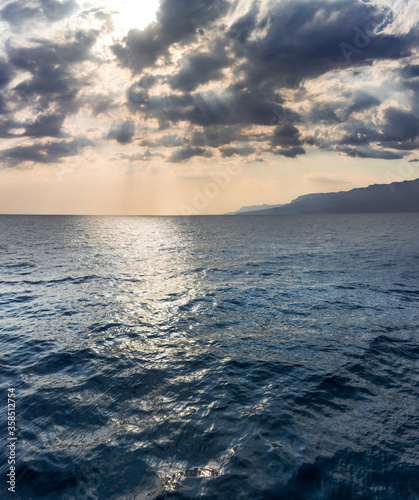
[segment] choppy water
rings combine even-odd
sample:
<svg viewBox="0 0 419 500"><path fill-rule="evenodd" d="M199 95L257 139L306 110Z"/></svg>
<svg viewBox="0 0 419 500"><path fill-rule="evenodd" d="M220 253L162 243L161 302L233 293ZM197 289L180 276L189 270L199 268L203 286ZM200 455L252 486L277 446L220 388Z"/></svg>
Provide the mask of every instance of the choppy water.
<svg viewBox="0 0 419 500"><path fill-rule="evenodd" d="M9 385L17 389L18 440L17 494L12 498L29 499L297 499L419 499L418 399L419 259L419 214L388 214L384 215L194 217L185 218L0 216L0 280L1 424L6 442L6 398ZM6 457L2 457L0 497L6 499Z"/></svg>

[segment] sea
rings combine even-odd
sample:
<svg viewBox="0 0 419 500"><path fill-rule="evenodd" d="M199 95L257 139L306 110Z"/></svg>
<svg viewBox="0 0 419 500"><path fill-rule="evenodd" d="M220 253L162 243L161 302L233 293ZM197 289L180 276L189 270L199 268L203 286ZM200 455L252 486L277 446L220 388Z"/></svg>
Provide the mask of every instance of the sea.
<svg viewBox="0 0 419 500"><path fill-rule="evenodd" d="M0 427L3 452L0 458L0 498L30 500L111 499L306 500L351 499L419 500L419 213L393 214L151 217L77 216L0 216ZM15 492L10 488L10 443L15 443Z"/></svg>

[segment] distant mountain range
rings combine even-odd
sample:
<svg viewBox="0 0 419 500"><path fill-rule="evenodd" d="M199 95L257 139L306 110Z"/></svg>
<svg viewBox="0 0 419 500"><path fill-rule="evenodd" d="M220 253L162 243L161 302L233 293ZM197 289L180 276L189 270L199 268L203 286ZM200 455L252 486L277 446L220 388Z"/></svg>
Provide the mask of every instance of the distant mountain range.
<svg viewBox="0 0 419 500"><path fill-rule="evenodd" d="M227 213L224 215L237 215L249 212L251 212L270 209L275 208L282 206L283 205L276 205L262 204L264 205L244 206L239 210L234 212Z"/></svg>
<svg viewBox="0 0 419 500"><path fill-rule="evenodd" d="M260 215L283 214L318 214L341 213L374 213L407 212L419 212L419 179L411 181L396 182L389 184L372 185L365 188L356 188L349 191L330 193L323 193L303 195L288 203L282 205L246 207L232 214L239 215L249 215L253 214Z"/></svg>

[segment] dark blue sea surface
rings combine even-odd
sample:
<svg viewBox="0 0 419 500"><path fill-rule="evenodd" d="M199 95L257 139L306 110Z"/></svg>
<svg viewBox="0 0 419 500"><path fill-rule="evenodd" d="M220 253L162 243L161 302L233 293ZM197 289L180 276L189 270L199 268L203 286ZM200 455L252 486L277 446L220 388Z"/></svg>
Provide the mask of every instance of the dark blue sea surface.
<svg viewBox="0 0 419 500"><path fill-rule="evenodd" d="M309 500L342 499L419 499L418 397L419 373L419 214L202 217L134 217L0 216L0 308L1 398L0 419L4 446L7 438L7 387L16 387L18 434L17 494L9 494L6 483L7 457L2 454L0 497L23 499L282 499Z"/></svg>

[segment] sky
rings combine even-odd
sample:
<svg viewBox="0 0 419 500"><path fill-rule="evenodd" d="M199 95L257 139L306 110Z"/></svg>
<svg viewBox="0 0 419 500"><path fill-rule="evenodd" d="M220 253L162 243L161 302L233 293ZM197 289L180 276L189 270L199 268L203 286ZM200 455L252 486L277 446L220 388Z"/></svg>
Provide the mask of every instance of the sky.
<svg viewBox="0 0 419 500"><path fill-rule="evenodd" d="M219 214L239 209L243 205L286 203L302 194L346 190L371 184L409 180L419 178L419 29L419 2L415 0L98 0L2 0L0 7L0 213L155 215Z"/></svg>

